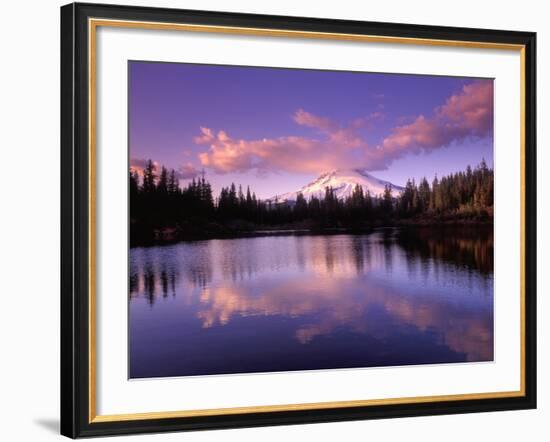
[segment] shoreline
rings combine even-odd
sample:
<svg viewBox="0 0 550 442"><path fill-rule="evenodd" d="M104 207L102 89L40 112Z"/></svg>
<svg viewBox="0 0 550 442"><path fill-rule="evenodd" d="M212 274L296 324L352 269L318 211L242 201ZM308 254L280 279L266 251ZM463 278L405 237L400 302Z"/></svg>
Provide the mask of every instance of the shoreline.
<svg viewBox="0 0 550 442"><path fill-rule="evenodd" d="M324 235L328 236L342 234L359 235L372 233L376 230L403 228L424 228L431 227L437 229L456 228L460 227L467 228L493 228L493 219L483 220L441 220L417 219L415 220L401 220L388 223L376 223L355 228L345 227L305 228L293 228L286 226L279 228L266 226L266 228L250 230L239 230L220 232L203 232L191 235L181 235L171 229L166 232L157 232L158 237L149 239L135 239L129 238L129 248L146 247L166 245L171 245L182 242L188 242L214 240L254 238L272 236L313 236Z"/></svg>

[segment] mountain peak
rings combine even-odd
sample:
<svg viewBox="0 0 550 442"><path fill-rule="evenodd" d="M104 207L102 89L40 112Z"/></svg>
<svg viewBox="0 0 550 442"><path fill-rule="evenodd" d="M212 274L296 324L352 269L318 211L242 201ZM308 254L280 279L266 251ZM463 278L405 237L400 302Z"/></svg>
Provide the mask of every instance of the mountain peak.
<svg viewBox="0 0 550 442"><path fill-rule="evenodd" d="M332 187L337 198L343 199L351 195L356 185L362 186L364 192L369 192L372 197L382 196L386 185L390 185L392 190L392 194L395 198L403 192L404 188L393 184L375 177L364 169L358 168L351 169L335 169L321 174L313 181L300 189L296 191L274 196L268 201L289 202L296 201L297 195L301 192L307 201L314 196L320 198L324 197L326 187Z"/></svg>

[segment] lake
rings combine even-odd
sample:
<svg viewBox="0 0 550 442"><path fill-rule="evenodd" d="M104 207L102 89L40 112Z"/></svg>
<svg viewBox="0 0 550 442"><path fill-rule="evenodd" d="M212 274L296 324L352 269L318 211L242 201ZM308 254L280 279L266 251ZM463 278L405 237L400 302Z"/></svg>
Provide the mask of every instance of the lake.
<svg viewBox="0 0 550 442"><path fill-rule="evenodd" d="M367 234L287 235L199 241L130 249L129 338L130 378L158 377L217 374L489 361L493 360L493 237L491 229L471 227L379 229Z"/></svg>

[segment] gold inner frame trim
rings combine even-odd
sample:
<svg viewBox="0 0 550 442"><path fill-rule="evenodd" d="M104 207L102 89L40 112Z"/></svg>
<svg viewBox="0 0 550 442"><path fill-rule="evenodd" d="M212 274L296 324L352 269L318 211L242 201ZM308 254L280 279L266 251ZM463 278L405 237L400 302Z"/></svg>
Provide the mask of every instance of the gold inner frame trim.
<svg viewBox="0 0 550 442"><path fill-rule="evenodd" d="M525 46L518 44L505 44L499 43L384 36L256 28L134 21L89 18L88 22L89 50L88 58L89 74L88 82L89 104L89 233L89 365L88 369L89 379L89 423L210 416L233 415L251 413L326 409L450 401L508 398L525 396L525 212L525 130L526 126L525 115L526 86L525 81ZM453 47L518 51L520 55L520 181L520 207L521 211L520 232L520 389L516 391L507 391L428 396L292 404L252 406L214 409L204 409L101 415L96 415L96 286L95 282L96 268L96 44L97 29L99 26L106 27L195 32L276 37L282 37L412 45Z"/></svg>

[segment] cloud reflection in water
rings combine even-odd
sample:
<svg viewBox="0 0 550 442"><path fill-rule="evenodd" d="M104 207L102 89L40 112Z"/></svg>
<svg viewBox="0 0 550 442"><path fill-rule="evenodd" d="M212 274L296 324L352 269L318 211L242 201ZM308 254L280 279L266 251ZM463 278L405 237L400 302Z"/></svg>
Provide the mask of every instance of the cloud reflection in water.
<svg viewBox="0 0 550 442"><path fill-rule="evenodd" d="M163 350L162 358L178 358L182 346L199 361L205 348L218 346L215 339L237 345L236 352L240 349L259 367L270 366L266 360L258 361L260 352L252 350L267 345L271 333L278 333L278 346L291 357L320 351L335 352L341 358L351 341L365 350L365 366L378 364L371 359L378 353L382 363L424 363L422 352L431 351L438 361L487 361L493 358L492 236L475 234L458 238L443 234L439 239L433 235L389 230L366 235L295 236L203 241L160 247L133 249L131 253L130 297L131 301L131 357L135 364L142 363L151 368L137 372L155 373L154 351L147 356L140 337L162 316L174 320L148 336ZM200 369L204 372L227 372L220 361L210 362ZM177 340L170 336L192 336L196 343ZM238 372L255 371L259 369L242 367Z"/></svg>

